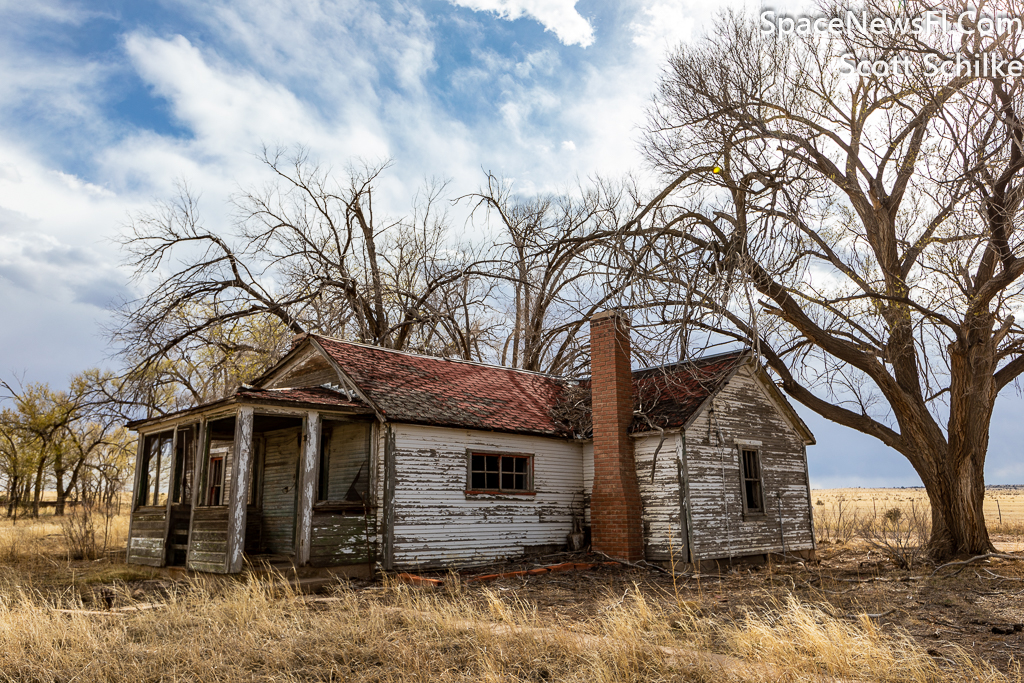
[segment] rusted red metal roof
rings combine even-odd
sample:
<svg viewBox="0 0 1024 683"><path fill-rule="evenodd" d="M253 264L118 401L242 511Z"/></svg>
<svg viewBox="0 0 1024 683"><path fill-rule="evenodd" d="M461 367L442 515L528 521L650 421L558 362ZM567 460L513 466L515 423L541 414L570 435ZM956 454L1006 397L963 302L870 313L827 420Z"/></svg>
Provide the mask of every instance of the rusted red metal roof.
<svg viewBox="0 0 1024 683"><path fill-rule="evenodd" d="M469 362L422 356L310 335L328 354L387 419L392 421L508 432L569 436L571 431L552 417L551 412L561 394L562 384L559 379L541 374Z"/></svg>
<svg viewBox="0 0 1024 683"><path fill-rule="evenodd" d="M636 414L630 428L631 433L647 432L662 429L676 429L684 426L709 396L716 392L730 377L734 369L748 353L744 350L732 352L694 359L662 366L633 371L634 410ZM576 420L580 436L588 438L592 437L590 379L578 383L584 394L577 399L583 412Z"/></svg>

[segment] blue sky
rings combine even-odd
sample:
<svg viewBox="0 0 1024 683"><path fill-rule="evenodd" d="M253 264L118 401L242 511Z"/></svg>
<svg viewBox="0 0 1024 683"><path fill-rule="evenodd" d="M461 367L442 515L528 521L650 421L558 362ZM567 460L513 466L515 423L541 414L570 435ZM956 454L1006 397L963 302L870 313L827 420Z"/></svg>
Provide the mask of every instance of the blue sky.
<svg viewBox="0 0 1024 683"><path fill-rule="evenodd" d="M425 177L448 176L457 189L477 188L484 168L511 177L522 193L556 190L578 177L644 172L636 147L637 131L667 48L700 32L717 7L715 2L691 0L439 0L380 2L312 0L186 0L85 2L0 0L0 321L0 374L61 386L74 371L110 364L103 332L109 302L131 293L112 238L130 215L172 195L175 180L183 178L200 191L208 224L229 220L227 199L235 189L260 182L263 176L254 156L262 144L306 144L319 158L341 166L354 157L393 157L396 163L383 194L401 212ZM869 438L838 428L802 411L819 440L810 453L813 485L916 485L910 465ZM1024 442L1018 397L1006 396L996 416L987 475L991 484L1024 482L1018 444Z"/></svg>

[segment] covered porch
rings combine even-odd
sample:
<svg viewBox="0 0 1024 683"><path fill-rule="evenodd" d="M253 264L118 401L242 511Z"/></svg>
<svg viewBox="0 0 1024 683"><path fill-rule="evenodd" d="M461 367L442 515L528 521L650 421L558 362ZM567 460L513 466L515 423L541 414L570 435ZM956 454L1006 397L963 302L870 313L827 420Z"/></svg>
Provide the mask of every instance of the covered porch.
<svg viewBox="0 0 1024 683"><path fill-rule="evenodd" d="M132 424L139 434L127 559L130 563L216 573L238 573L248 564L282 564L300 567L371 565L376 560L374 478L378 432L372 411L358 404L322 406L310 403L311 391L302 391L302 406L284 391L249 390L226 401L159 419Z"/></svg>

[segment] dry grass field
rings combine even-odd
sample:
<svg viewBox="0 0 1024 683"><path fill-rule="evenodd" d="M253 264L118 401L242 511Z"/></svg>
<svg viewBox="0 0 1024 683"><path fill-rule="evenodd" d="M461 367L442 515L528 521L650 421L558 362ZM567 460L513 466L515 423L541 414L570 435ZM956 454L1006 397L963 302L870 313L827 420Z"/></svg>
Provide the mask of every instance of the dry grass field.
<svg viewBox="0 0 1024 683"><path fill-rule="evenodd" d="M565 556L437 576L445 581L439 590L416 589L387 576L373 581L339 581L324 595L300 595L283 580L196 577L173 581L152 570L123 565L123 554L111 553L96 560L75 560L62 523L46 517L40 520L0 521L0 681L728 681L1021 681L1019 657L1024 637L1013 625L1023 622L1024 563L998 559L937 572L921 557L909 568L899 568L886 553L859 536L821 543L819 563L774 560L763 566L723 566L720 572L672 575L654 570L601 564L587 570L466 583L471 575L561 561ZM818 524L840 507L877 532L888 509L920 507L913 490L813 491ZM1021 520L1019 497L1000 498L1008 543L1015 532L1007 508ZM110 544L123 546L128 519L122 515L110 528ZM911 517L900 514L896 528Z"/></svg>

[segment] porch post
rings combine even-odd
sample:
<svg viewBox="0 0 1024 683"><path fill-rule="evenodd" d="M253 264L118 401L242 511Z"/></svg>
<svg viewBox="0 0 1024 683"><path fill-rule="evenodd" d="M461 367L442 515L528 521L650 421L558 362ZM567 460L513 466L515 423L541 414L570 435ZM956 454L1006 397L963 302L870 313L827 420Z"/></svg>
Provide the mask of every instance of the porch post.
<svg viewBox="0 0 1024 683"><path fill-rule="evenodd" d="M252 442L253 428L253 407L241 406L237 413L234 440L234 460L232 470L228 516L227 560L226 572L237 573L242 569L245 535L248 492L253 456Z"/></svg>
<svg viewBox="0 0 1024 683"><path fill-rule="evenodd" d="M194 523L198 506L204 502L204 483L203 478L208 457L209 439L208 422L204 416L197 427L194 446L195 450L194 467L188 538L188 548L186 554L186 567L189 567L192 553Z"/></svg>
<svg viewBox="0 0 1024 683"><path fill-rule="evenodd" d="M133 523L136 509L138 505L142 475L141 467L143 459L143 452L145 441L145 435L140 433L138 436L138 442L135 460L135 465L133 489L130 501L128 540L126 546L126 564L131 561Z"/></svg>
<svg viewBox="0 0 1024 683"><path fill-rule="evenodd" d="M298 517L296 540L296 564L302 566L308 564L310 556L312 519L312 509L315 498L317 457L320 449L320 414L311 410L307 415L304 427L303 451L300 455Z"/></svg>

